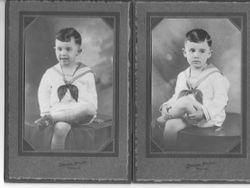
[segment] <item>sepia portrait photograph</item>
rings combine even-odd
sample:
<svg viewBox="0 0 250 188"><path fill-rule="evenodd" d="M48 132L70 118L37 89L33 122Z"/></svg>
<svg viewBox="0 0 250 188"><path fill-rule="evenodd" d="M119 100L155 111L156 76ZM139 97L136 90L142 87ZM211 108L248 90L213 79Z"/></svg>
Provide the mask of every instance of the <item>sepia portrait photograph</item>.
<svg viewBox="0 0 250 188"><path fill-rule="evenodd" d="M22 146L22 151L44 151L59 152L63 151L67 152L110 152L114 151L114 138L115 128L113 125L113 110L114 102L113 89L116 84L114 81L115 75L113 75L114 71L115 45L115 21L114 17L88 17L36 16L24 16L24 34L25 86L25 124L23 128L23 134L24 142Z"/></svg>
<svg viewBox="0 0 250 188"><path fill-rule="evenodd" d="M242 49L243 23L240 18L208 18L204 17L200 18L167 18L151 17L152 75L152 142L154 146L151 151L156 152L179 152L202 153L219 153L223 154L230 153L241 153L242 139L242 104Z"/></svg>
<svg viewBox="0 0 250 188"><path fill-rule="evenodd" d="M135 149L136 153L134 164L136 172L134 178L136 182L159 183L218 183L236 181L239 177L241 182L249 181L248 175L249 171L244 164L250 162L247 158L249 151L249 139L247 102L248 82L248 70L247 66L249 41L247 37L249 33L246 14L250 11L248 3L234 3L186 2L156 2L149 4L141 1L137 6L136 16L137 20L136 46L135 97Z"/></svg>

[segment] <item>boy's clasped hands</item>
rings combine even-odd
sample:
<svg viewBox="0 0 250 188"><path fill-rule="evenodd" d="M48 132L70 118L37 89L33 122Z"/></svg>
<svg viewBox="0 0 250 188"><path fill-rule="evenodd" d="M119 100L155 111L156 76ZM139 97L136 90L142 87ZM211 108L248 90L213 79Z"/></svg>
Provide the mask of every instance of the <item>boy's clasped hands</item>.
<svg viewBox="0 0 250 188"><path fill-rule="evenodd" d="M186 119L189 119L193 121L197 121L197 123L202 120L206 118L205 117L203 110L198 106L194 104L193 107L196 111L194 113L188 114L186 115ZM175 117L168 111L172 108L168 105L167 104L163 105L163 106L161 110L161 114L163 114L156 120L161 123L165 123L166 121L166 120L170 119L174 119ZM194 123L193 125L195 125Z"/></svg>

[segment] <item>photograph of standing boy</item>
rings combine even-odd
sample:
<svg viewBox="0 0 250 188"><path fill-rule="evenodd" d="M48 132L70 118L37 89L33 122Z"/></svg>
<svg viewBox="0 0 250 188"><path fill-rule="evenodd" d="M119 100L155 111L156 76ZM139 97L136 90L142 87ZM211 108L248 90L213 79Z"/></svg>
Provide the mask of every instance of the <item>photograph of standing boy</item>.
<svg viewBox="0 0 250 188"><path fill-rule="evenodd" d="M212 46L212 40L209 34L204 29L194 29L186 33L186 36L183 50L183 54L190 66L185 70L179 73L177 78L175 90L174 94L168 101L163 103L160 108L161 116L156 119L160 123L165 123L164 134L164 139L169 149L176 147L177 132L188 126L196 126L201 128L210 127L221 127L226 117L225 108L228 102L229 81L227 79L209 60L213 52L211 48Z"/></svg>
<svg viewBox="0 0 250 188"><path fill-rule="evenodd" d="M97 97L94 74L91 69L82 63L77 61L77 56L81 54L82 50L81 46L82 44L82 39L80 33L73 28L63 28L56 34L55 45L55 52L58 63L46 70L46 71L42 77L38 90L38 99L41 118L35 121L36 125L42 129L52 125L54 129L51 145L51 150L60 150L64 149L65 142L67 135L71 129L71 125L76 124L89 124L95 118L97 110Z"/></svg>

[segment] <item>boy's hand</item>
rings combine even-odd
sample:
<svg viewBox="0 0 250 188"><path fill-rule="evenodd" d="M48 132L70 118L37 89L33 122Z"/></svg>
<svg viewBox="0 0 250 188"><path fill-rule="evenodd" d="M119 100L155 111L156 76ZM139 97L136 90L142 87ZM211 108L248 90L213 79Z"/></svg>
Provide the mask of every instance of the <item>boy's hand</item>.
<svg viewBox="0 0 250 188"><path fill-rule="evenodd" d="M204 118L204 114L202 109L196 106L192 106L196 109L196 112L193 113L188 115L189 119L199 121L203 119Z"/></svg>

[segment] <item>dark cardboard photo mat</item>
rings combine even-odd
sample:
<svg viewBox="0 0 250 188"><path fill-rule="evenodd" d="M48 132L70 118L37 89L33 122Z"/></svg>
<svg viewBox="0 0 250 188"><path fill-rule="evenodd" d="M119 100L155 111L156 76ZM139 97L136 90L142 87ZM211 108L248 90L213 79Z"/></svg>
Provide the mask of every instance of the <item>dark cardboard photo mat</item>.
<svg viewBox="0 0 250 188"><path fill-rule="evenodd" d="M6 38L5 45L6 51L5 70L6 74L5 111L5 171L4 173L5 181L12 182L84 182L97 183L110 182L125 183L130 181L130 160L131 158L129 154L130 149L129 122L129 67L129 31L129 3L123 2L50 2L46 1L42 2L24 2L12 1L6 3ZM115 127L113 131L114 139L113 150L105 152L86 152L82 151L52 152L48 151L42 152L23 150L24 146L23 137L24 114L25 110L24 105L25 93L24 89L25 85L25 58L24 51L25 47L24 32L24 24L29 23L35 17L42 17L51 16L57 18L63 17L88 18L108 18L112 23L114 27L114 42L115 50L113 60L113 126Z"/></svg>
<svg viewBox="0 0 250 188"><path fill-rule="evenodd" d="M135 182L151 183L153 182L162 183L166 182L171 183L230 183L228 182L248 183L250 171L247 166L250 162L247 157L249 149L248 143L250 134L247 128L247 122L249 121L247 107L248 105L247 94L249 90L248 84L249 80L247 76L249 70L247 66L248 58L248 46L250 41L247 37L249 33L249 26L247 22L250 9L250 3L226 3L192 2L188 3L180 2L158 2L150 3L138 2L136 5L136 28L137 26L136 38L137 42L136 47L136 69L134 73L135 81L135 105L134 154L135 159L133 164L134 174L133 178ZM213 19L225 18L238 20L241 26L241 77L241 107L240 122L242 126L241 137L241 147L239 151L235 153L211 152L195 152L167 151L154 150L155 146L152 142L151 121L152 123L152 66L151 31L152 17L156 20L169 19L186 19L209 18Z"/></svg>

